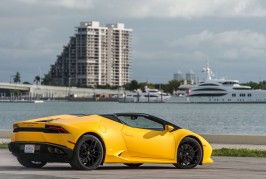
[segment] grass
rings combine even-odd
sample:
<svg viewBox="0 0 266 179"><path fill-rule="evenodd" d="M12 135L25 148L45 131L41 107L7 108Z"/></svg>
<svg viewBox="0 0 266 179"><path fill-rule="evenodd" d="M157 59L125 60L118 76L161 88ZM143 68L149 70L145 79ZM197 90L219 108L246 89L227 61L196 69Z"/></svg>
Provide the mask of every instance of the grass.
<svg viewBox="0 0 266 179"><path fill-rule="evenodd" d="M8 143L0 143L0 149L8 149Z"/></svg>
<svg viewBox="0 0 266 179"><path fill-rule="evenodd" d="M223 148L219 149L214 149L213 152L212 156L222 156L239 157L261 157L266 158L266 150L249 149L236 149L226 148Z"/></svg>

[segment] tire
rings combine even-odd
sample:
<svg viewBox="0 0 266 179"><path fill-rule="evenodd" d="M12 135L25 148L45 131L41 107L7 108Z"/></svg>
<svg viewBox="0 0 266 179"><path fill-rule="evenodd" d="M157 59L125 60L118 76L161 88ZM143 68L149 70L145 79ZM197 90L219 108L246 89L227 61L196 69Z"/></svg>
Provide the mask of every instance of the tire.
<svg viewBox="0 0 266 179"><path fill-rule="evenodd" d="M18 162L23 166L29 168L40 168L47 164L47 162L35 161L30 161L19 158L17 158Z"/></svg>
<svg viewBox="0 0 266 179"><path fill-rule="evenodd" d="M198 141L192 138L188 137L186 137L180 142L177 153L177 163L173 164L176 168L185 169L191 169L196 167L201 162L202 158L202 148Z"/></svg>
<svg viewBox="0 0 266 179"><path fill-rule="evenodd" d="M124 165L134 168L136 168L144 164L142 163L124 163Z"/></svg>
<svg viewBox="0 0 266 179"><path fill-rule="evenodd" d="M81 170L92 170L97 168L101 163L103 159L104 155L104 151L103 146L100 140L96 137L92 135L85 135L81 137L75 147L73 157L70 163L71 166L76 169Z"/></svg>

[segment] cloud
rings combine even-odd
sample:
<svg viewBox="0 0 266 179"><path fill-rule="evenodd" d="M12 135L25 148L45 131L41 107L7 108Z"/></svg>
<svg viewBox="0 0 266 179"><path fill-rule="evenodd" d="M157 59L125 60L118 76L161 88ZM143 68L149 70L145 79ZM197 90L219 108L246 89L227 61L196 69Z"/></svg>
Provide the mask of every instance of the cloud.
<svg viewBox="0 0 266 179"><path fill-rule="evenodd" d="M228 31L217 33L212 32L208 31L204 31L198 34L188 36L184 38L184 39L190 43L195 42L196 42L195 45L202 45L202 43L211 43L215 45L216 46L222 47L227 46L234 47L238 46L239 47L253 47L251 48L265 47L266 43L265 42L265 35L260 33L249 30L235 30L231 31Z"/></svg>
<svg viewBox="0 0 266 179"><path fill-rule="evenodd" d="M151 17L170 18L180 17L187 18L196 18L209 16L220 17L266 17L266 2L261 0L188 0L128 0L120 0L122 1L114 0L46 0L17 0L17 1L29 4L44 6L49 6L62 7L72 9L76 9L91 10L98 15L107 15L113 17L120 17L143 18Z"/></svg>
<svg viewBox="0 0 266 179"><path fill-rule="evenodd" d="M76 9L85 9L92 8L94 3L94 0L18 0L16 1L23 2L29 4L42 4L48 6L59 6L67 8Z"/></svg>
<svg viewBox="0 0 266 179"><path fill-rule="evenodd" d="M209 56L215 57L220 56L220 58L230 59L253 58L257 57L261 57L261 55L266 55L266 39L265 34L260 33L249 30L240 30L228 31L217 33L211 32L206 30L199 33L186 36L187 37L180 38L170 43L171 48L180 48L185 49L186 53L192 50L193 54L199 54L203 56L202 54L209 54Z"/></svg>
<svg viewBox="0 0 266 179"><path fill-rule="evenodd" d="M262 17L266 16L266 2L258 0L188 0L145 0L147 1L140 0L136 0L129 10L132 16L139 17L160 17L173 18L177 17L192 18L197 18L209 16L218 17ZM126 6L128 3L128 1L123 1Z"/></svg>
<svg viewBox="0 0 266 179"><path fill-rule="evenodd" d="M19 71L27 71L31 79L30 72L42 63L43 68L48 70L49 66L55 62L56 56L62 52L62 46L67 44L70 36L75 33L74 26L78 26L79 22L93 20L100 21L101 25L118 21L133 29L133 75L140 79L149 76L157 81L167 81L177 69L195 70L204 63L208 57L212 62L215 58L219 67L229 70L234 61L238 68L241 64L248 66L242 70L250 68L255 69L253 74L249 74L249 78L259 73L258 66L262 68L265 64L266 48L264 21L262 17L266 17L266 1L260 0L12 0L3 0L0 9L0 19L1 23L0 44L1 64L7 65L12 62ZM0 70L0 81L3 75L9 77ZM11 65L1 67L6 69L11 68ZM249 63L252 58L257 63ZM263 68L261 74L265 74Z"/></svg>
<svg viewBox="0 0 266 179"><path fill-rule="evenodd" d="M54 41L53 37L56 37L56 34L49 29L45 27L38 27L40 28L33 29L29 31L25 32L26 31L18 32L16 33L18 34L7 34L6 36L2 35L2 37L0 34L0 46L2 49L7 49L7 52L10 52L10 50L14 50L18 52L15 54L19 54L23 56L28 54L30 52L34 54L34 53L43 52L53 52L57 49L60 49L63 45L58 42Z"/></svg>
<svg viewBox="0 0 266 179"><path fill-rule="evenodd" d="M43 42L46 42L48 38L49 39L51 40L52 35L53 37L52 31L45 27L41 27L39 28L32 30L34 31L29 32L29 33L26 38L27 39L26 41L26 45L30 47L31 48L42 48L46 46L46 47L50 45L48 45Z"/></svg>

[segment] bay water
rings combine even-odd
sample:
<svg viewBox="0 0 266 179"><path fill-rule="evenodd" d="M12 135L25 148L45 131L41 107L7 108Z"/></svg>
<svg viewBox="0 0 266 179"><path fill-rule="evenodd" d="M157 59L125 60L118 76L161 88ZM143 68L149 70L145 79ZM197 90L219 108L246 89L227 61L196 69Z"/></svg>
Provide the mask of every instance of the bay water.
<svg viewBox="0 0 266 179"><path fill-rule="evenodd" d="M0 130L12 130L12 125L14 122L24 120L47 116L62 114L103 114L127 112L147 113L167 120L183 128L186 128L195 132L203 134L231 134L262 135L266 135L266 104L188 104L162 103L129 103L107 102L45 102L40 104L30 103L0 103Z"/></svg>

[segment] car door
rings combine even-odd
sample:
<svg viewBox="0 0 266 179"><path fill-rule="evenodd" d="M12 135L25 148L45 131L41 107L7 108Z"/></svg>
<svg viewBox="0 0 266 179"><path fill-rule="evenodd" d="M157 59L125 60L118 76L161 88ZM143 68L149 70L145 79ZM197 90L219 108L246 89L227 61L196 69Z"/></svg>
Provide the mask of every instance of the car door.
<svg viewBox="0 0 266 179"><path fill-rule="evenodd" d="M132 157L152 158L163 159L174 159L176 151L175 146L175 141L173 136L171 132L164 130L164 126L163 124L153 120L146 116L136 115L123 115L118 118L125 124L122 130L122 133L124 137L125 142L129 152Z"/></svg>

